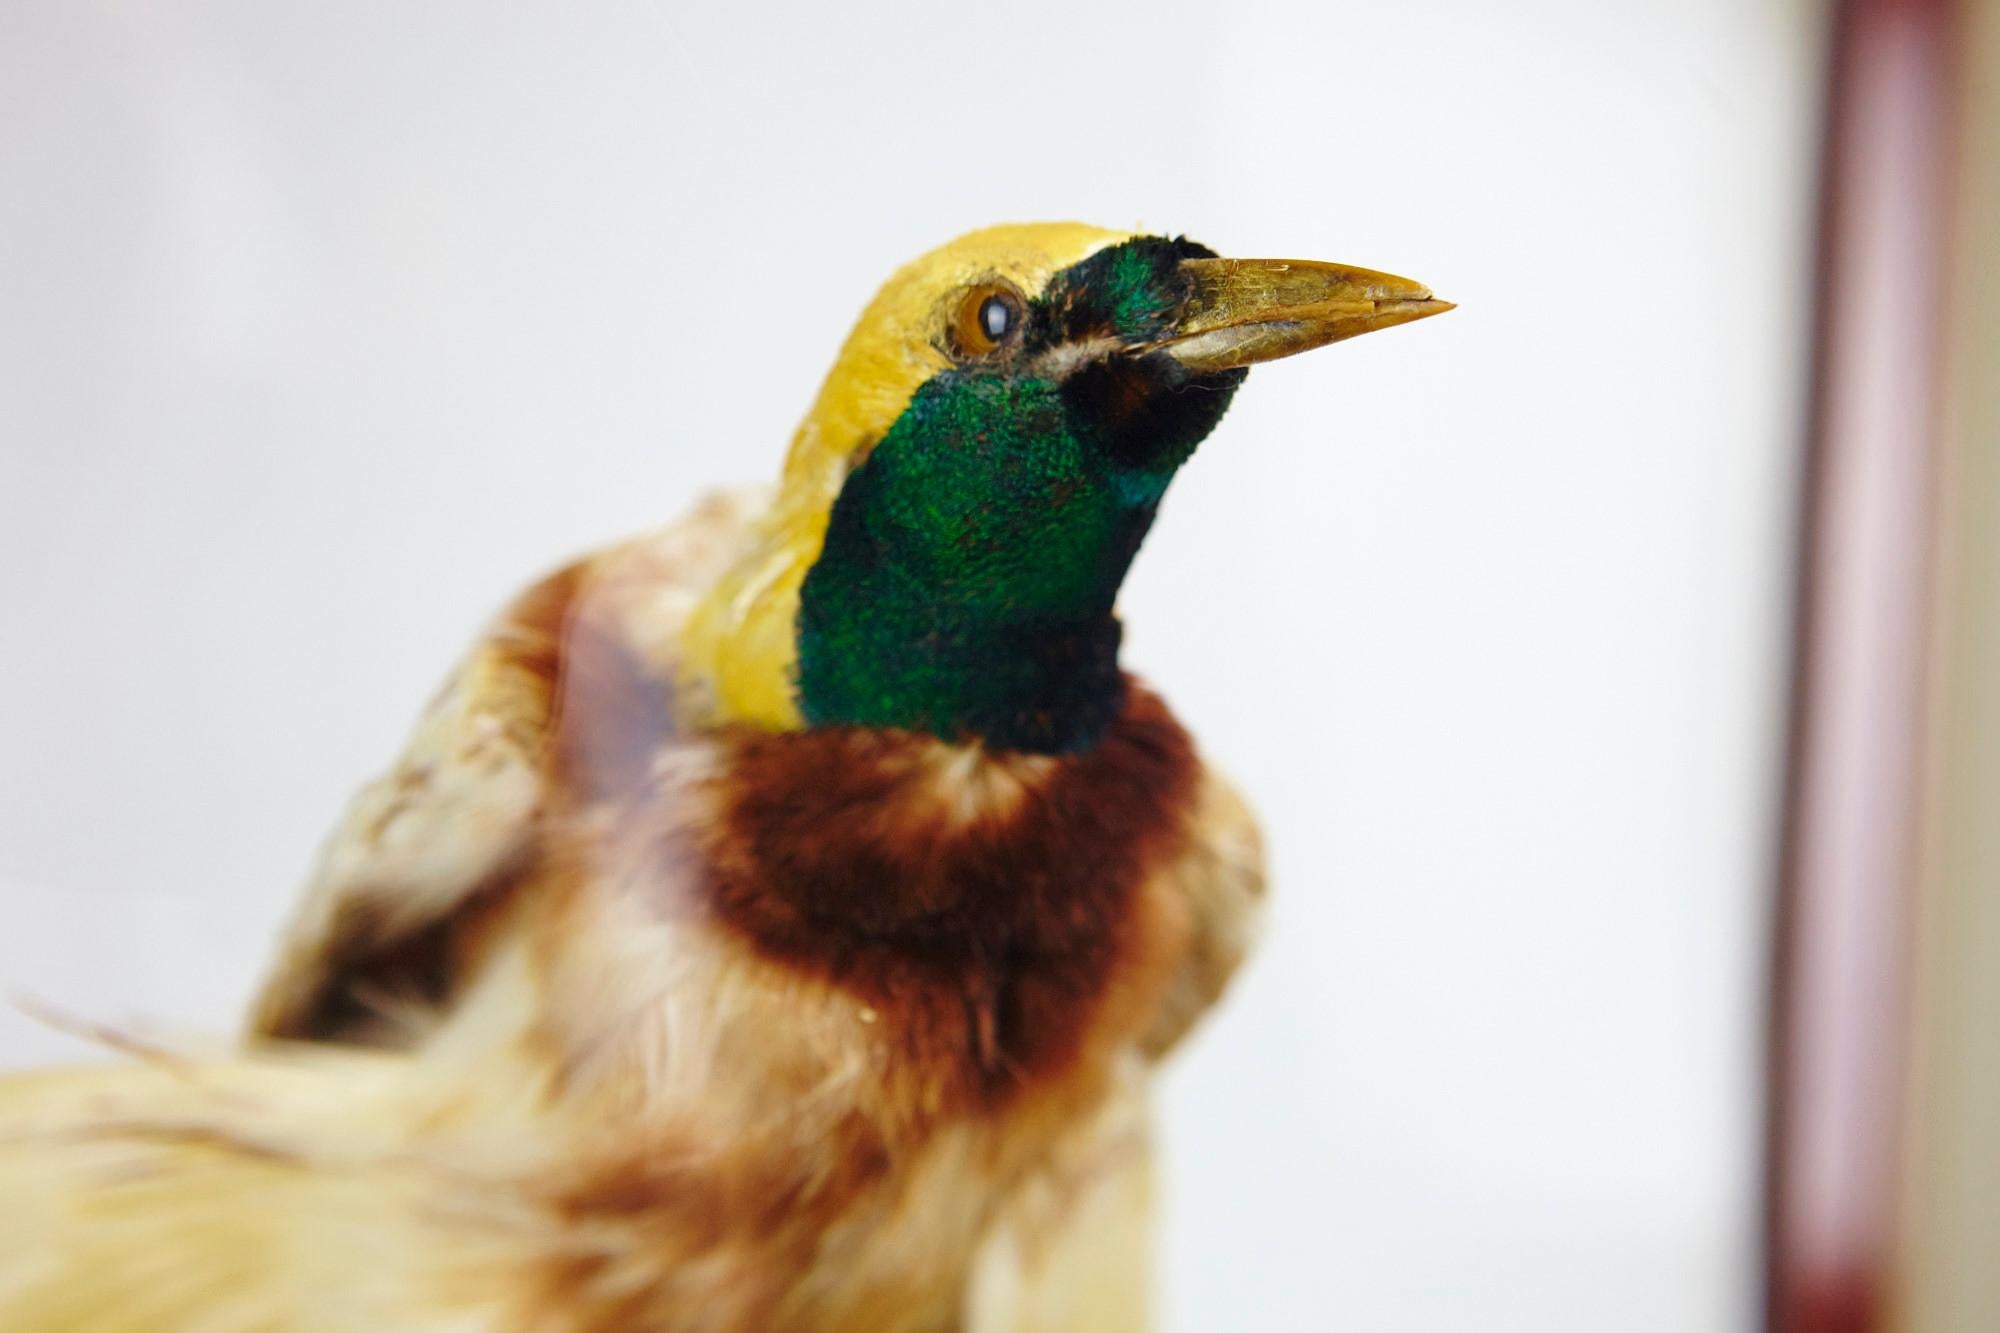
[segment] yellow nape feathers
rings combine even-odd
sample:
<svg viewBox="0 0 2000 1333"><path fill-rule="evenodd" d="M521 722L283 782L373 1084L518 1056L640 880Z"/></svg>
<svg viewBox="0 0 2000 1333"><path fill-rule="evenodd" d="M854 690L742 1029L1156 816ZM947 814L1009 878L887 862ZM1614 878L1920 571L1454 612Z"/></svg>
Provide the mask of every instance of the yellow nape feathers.
<svg viewBox="0 0 2000 1333"><path fill-rule="evenodd" d="M1058 271L1132 235L1078 223L1007 224L970 233L909 263L888 280L861 316L791 443L779 493L750 550L699 603L682 637L683 706L703 712L709 723L736 721L775 731L802 727L792 680L797 649L794 631L800 588L821 546L831 508L848 471L898 418L919 386L950 365L941 336L954 295L998 279L1032 296Z"/></svg>

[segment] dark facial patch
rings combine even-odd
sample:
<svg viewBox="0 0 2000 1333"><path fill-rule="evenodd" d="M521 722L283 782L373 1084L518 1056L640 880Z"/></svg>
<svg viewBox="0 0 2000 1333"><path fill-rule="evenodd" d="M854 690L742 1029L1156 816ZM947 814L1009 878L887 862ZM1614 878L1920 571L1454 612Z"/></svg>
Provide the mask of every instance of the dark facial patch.
<svg viewBox="0 0 2000 1333"><path fill-rule="evenodd" d="M1086 363L1064 381L1062 392L1075 418L1092 423L1097 443L1119 472L1124 493L1133 501L1156 502L1177 470L1218 424L1248 372L1241 369L1197 376L1166 352L1158 351L1136 356L1113 356Z"/></svg>
<svg viewBox="0 0 2000 1333"><path fill-rule="evenodd" d="M1177 267L1184 258L1215 258L1214 251L1186 239L1143 236L1101 250L1056 274L1031 305L1028 349L1031 353L1064 343L1084 343L1109 337L1132 343L1148 342L1163 335L1179 316L1190 292Z"/></svg>

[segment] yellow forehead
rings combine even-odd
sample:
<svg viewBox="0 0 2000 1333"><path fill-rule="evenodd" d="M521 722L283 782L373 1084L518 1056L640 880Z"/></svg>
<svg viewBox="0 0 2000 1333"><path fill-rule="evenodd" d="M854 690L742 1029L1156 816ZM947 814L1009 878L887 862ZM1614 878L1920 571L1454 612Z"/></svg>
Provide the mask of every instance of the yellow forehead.
<svg viewBox="0 0 2000 1333"><path fill-rule="evenodd" d="M712 723L739 722L777 730L802 726L793 694L794 628L802 582L823 541L830 511L857 452L877 441L899 417L918 388L947 366L940 335L956 294L999 277L1030 295L1040 292L1054 273L1134 234L1071 223L999 225L970 233L904 266L887 281L861 315L791 444L781 487L754 546L701 600L683 634L683 703Z"/></svg>
<svg viewBox="0 0 2000 1333"><path fill-rule="evenodd" d="M1132 234L1075 223L1002 224L969 233L907 264L890 277L860 316L793 443L784 478L788 489L814 478L843 475L852 452L874 442L899 417L916 389L948 365L938 340L952 297L970 287L1001 277L1031 296L1039 292L1053 274Z"/></svg>

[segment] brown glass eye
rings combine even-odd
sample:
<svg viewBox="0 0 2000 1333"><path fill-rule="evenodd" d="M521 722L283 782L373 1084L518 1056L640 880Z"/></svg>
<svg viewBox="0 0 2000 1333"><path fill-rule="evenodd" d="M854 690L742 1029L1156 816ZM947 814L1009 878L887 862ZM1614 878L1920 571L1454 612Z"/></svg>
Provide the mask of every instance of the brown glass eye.
<svg viewBox="0 0 2000 1333"><path fill-rule="evenodd" d="M1017 333L1023 320L1023 309L1019 296L1009 288L988 284L970 289L960 298L952 324L952 338L961 355L977 356L991 353Z"/></svg>

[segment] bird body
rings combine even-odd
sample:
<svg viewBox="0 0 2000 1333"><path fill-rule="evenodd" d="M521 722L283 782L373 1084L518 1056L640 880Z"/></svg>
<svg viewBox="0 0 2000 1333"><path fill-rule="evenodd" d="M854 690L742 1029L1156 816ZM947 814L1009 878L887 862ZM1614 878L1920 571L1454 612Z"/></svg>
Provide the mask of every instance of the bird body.
<svg viewBox="0 0 2000 1333"><path fill-rule="evenodd" d="M1120 668L1111 599L1174 471L1215 423L1249 363L1446 308L1404 280L1327 266L1232 265L1191 244L1062 224L975 232L898 273L865 313L795 441L778 489L712 496L676 526L579 561L533 586L495 620L422 717L403 759L357 797L326 850L237 1051L0 1080L0 1169L13 1237L0 1251L0 1326L11 1328L355 1328L575 1330L1103 1330L1144 1326L1148 1072L1221 992L1250 939L1263 879L1255 822L1158 697Z"/></svg>

